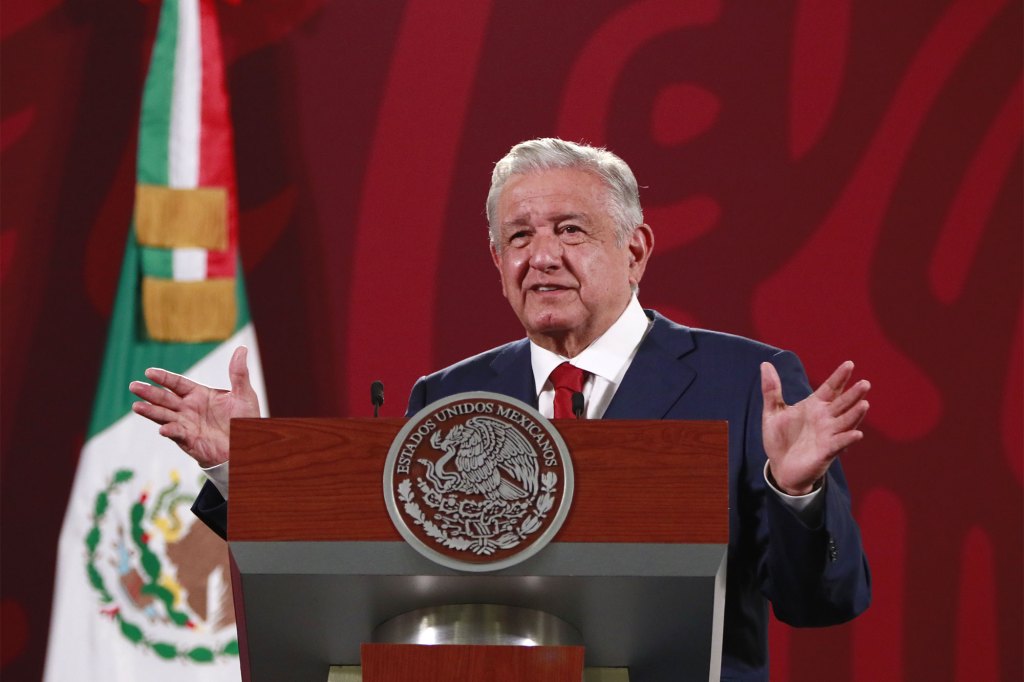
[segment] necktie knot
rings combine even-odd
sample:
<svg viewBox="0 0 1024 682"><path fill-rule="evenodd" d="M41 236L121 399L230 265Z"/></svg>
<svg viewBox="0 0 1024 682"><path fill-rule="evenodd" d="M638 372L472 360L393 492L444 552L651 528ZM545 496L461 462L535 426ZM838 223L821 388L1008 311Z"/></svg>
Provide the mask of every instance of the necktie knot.
<svg viewBox="0 0 1024 682"><path fill-rule="evenodd" d="M549 377L552 384L556 390L561 389L565 389L575 392L581 391L583 386L586 372L580 368L573 365L568 362L563 362L552 371Z"/></svg>
<svg viewBox="0 0 1024 682"><path fill-rule="evenodd" d="M570 418L574 416L572 405L572 398L573 394L581 392L588 372L567 362L563 362L554 369L548 377L555 390L554 401L554 418Z"/></svg>

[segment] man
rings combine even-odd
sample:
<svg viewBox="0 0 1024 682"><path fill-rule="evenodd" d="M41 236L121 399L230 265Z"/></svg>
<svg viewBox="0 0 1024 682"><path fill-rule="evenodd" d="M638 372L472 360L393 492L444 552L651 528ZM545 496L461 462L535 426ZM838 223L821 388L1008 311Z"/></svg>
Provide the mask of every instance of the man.
<svg viewBox="0 0 1024 682"><path fill-rule="evenodd" d="M868 381L850 383L853 365L846 361L813 394L795 355L739 337L683 327L640 307L635 295L654 245L653 230L643 222L636 180L624 161L604 150L548 138L520 143L495 166L487 206L492 258L500 274L503 293L522 324L528 338L491 350L417 381L409 400L409 415L435 400L467 390L488 390L516 397L552 417L555 391L550 373L566 363L578 368L587 418L725 419L729 422L730 533L722 679L767 679L767 600L779 619L799 627L840 623L860 613L870 602L869 574L837 455L864 436L858 428L867 411ZM230 417L259 416L256 398L248 384L244 349L238 349L230 364L231 391L216 391L158 369L147 370L146 377L169 390L134 381L129 389L149 402L135 403L134 411L153 420L211 475L193 510L220 533L225 534L227 430Z"/></svg>

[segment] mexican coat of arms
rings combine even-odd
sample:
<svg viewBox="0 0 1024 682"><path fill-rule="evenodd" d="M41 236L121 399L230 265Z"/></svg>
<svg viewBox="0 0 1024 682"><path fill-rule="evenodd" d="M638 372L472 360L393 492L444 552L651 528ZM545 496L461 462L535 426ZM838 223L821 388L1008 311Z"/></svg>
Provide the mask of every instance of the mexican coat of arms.
<svg viewBox="0 0 1024 682"><path fill-rule="evenodd" d="M459 394L427 406L405 424L391 446L384 472L385 498L392 518L401 534L418 552L445 566L468 571L498 570L518 563L538 552L555 534L568 511L572 497L573 471L565 444L553 426L533 408L511 398L497 394L476 392Z"/></svg>

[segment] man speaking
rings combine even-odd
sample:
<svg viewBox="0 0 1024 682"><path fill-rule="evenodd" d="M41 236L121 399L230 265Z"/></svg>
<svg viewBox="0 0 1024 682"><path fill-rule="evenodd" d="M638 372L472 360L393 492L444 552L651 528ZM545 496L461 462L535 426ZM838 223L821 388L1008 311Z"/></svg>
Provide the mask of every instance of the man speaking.
<svg viewBox="0 0 1024 682"><path fill-rule="evenodd" d="M487 202L491 257L500 274L503 293L526 331L526 338L491 350L420 379L413 388L406 414L413 414L430 402L461 392L479 390L505 394L537 407L545 417L568 416L567 396L582 392L586 418L727 420L729 424L729 541L722 669L722 679L767 680L767 602L780 620L795 626L825 626L850 620L870 603L870 576L837 455L864 436L858 428L868 409L868 381L851 382L853 363L845 362L813 393L800 362L794 354L740 337L684 327L640 306L636 294L654 245L653 229L644 223L635 176L622 159L605 150L546 137L517 144L495 166ZM194 458L210 477L192 509L222 536L226 533L228 432L231 417L259 417L257 399L249 384L244 348L237 349L229 367L231 390L215 390L160 369L148 369L145 376L159 386L134 381L129 389L143 400L132 409L162 426L159 430Z"/></svg>

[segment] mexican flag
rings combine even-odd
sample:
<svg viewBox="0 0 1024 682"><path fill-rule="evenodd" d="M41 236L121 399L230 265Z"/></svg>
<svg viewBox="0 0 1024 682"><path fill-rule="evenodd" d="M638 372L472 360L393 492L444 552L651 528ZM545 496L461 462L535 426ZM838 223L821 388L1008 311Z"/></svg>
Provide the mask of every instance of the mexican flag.
<svg viewBox="0 0 1024 682"><path fill-rule="evenodd" d="M208 385L226 386L228 361L235 346L248 345L250 377L262 405L266 404L257 349L238 261L236 188L232 134L215 9L209 0L164 0L144 91L140 121L135 207L92 416L61 533L45 679L123 681L239 680L240 670L226 546L188 511L204 479L199 467L170 441L158 435L158 426L132 413L128 384L151 366L166 368Z"/></svg>

